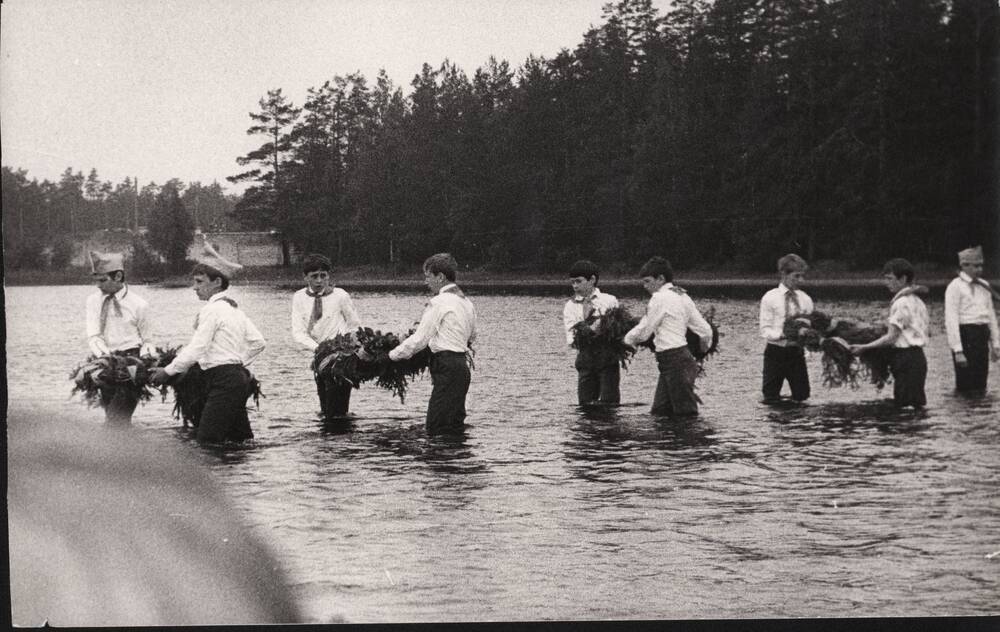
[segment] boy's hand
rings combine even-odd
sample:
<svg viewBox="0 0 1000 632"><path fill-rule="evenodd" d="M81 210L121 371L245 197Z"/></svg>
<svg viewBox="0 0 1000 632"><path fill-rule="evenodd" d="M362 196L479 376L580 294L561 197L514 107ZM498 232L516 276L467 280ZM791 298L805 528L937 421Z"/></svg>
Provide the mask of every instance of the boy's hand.
<svg viewBox="0 0 1000 632"><path fill-rule="evenodd" d="M365 351L364 347L359 347L355 354L359 360L366 362L370 362L375 358Z"/></svg>
<svg viewBox="0 0 1000 632"><path fill-rule="evenodd" d="M963 351L959 351L954 354L954 358L955 364L962 367L967 367L968 363Z"/></svg>
<svg viewBox="0 0 1000 632"><path fill-rule="evenodd" d="M1000 349L999 349L995 347L991 349L991 360L992 362L996 362L1000 361Z"/></svg>
<svg viewBox="0 0 1000 632"><path fill-rule="evenodd" d="M166 372L164 368L157 368L151 375L149 378L150 383L154 385L160 385L164 383L169 379L170 375Z"/></svg>

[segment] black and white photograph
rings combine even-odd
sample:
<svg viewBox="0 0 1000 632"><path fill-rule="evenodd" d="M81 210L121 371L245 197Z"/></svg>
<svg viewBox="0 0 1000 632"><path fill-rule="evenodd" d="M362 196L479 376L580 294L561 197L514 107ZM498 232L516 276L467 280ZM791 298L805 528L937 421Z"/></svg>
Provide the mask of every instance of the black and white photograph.
<svg viewBox="0 0 1000 632"><path fill-rule="evenodd" d="M1000 1L974 0L5 0L0 5L0 116L9 612L17 627L117 627L290 624L368 626L447 624L520 628L719 626L734 629L988 629L1000 607Z"/></svg>

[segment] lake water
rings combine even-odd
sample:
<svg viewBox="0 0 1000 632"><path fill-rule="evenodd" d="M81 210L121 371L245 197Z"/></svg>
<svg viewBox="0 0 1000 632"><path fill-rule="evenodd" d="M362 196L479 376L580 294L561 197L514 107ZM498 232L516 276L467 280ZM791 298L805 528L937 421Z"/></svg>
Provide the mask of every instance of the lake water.
<svg viewBox="0 0 1000 632"><path fill-rule="evenodd" d="M156 400L138 408L133 424L141 431L183 440L208 465L252 525L273 544L293 580L293 589L310 620L354 622L971 615L1000 613L1000 553L1000 502L1000 366L993 364L988 397L972 401L955 397L941 304L933 302L926 412L899 414L885 404L892 390L824 388L818 355L808 359L814 390L809 407L779 410L758 404L763 345L756 333L757 302L694 298L703 310L713 305L724 337L698 386L704 404L700 417L685 422L653 418L647 413L656 379L654 358L640 352L622 379L623 407L586 413L575 408L575 370L561 330L562 298L474 296L480 321L466 437L458 442L428 439L422 430L430 377L413 382L405 404L371 385L354 392L351 410L360 417L346 428L321 425L307 352L294 345L289 332L290 292L237 286L232 293L266 336L269 346L253 367L266 396L251 417L257 441L247 449L217 453L186 441L166 404ZM70 398L69 372L88 354L82 332L83 303L91 287L6 287L8 385L11 402L46 404L68 411L84 423L101 423L102 413ZM159 346L187 343L199 303L191 289L137 288L155 307ZM405 332L422 313L424 295L355 294L363 324L385 331ZM886 305L872 302L817 303L817 308L836 315L879 319ZM639 300L625 303L640 313Z"/></svg>

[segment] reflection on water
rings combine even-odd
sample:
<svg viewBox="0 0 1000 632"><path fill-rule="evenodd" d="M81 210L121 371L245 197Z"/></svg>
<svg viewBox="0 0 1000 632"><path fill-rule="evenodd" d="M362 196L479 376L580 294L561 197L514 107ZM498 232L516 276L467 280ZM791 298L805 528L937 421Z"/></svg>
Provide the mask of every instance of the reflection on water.
<svg viewBox="0 0 1000 632"><path fill-rule="evenodd" d="M681 420L652 417L648 410L656 382L655 360L642 351L622 375L623 406L576 408L574 361L561 334L561 299L554 297L474 297L481 325L464 435L428 438L423 426L430 379L413 382L405 403L367 385L352 395L352 418L329 423L319 420L307 353L295 347L286 328L289 294L262 288L236 288L237 298L268 339L268 348L253 368L267 396L250 416L256 439L238 450L196 447L158 398L138 409L134 429L185 445L213 470L250 522L270 536L292 578L292 588L311 620L360 622L646 618L950 615L997 613L1000 591L997 569L1000 525L1000 401L994 393L974 400L955 396L940 304L933 304L926 411L897 411L874 387L828 389L821 386L819 357L808 358L814 394L807 406L772 407L759 404L761 354L755 302L715 300L716 320L724 332L720 354L707 361L698 392L704 402L699 417ZM101 413L70 400L67 373L86 354L78 315L64 305L82 305L90 287L8 288L8 374L11 399L56 405L86 423L100 424ZM197 301L189 290L135 288L156 308L161 344L186 342ZM425 297L362 293L354 298L364 324L385 331L406 331L423 306ZM878 319L885 305L864 302L823 305L828 312ZM990 386L996 394L1000 369L995 364Z"/></svg>

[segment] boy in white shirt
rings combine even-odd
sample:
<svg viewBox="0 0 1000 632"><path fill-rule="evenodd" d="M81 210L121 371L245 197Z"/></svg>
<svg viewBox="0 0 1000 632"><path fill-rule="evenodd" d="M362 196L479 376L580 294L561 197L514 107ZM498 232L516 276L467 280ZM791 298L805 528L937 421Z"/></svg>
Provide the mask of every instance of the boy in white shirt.
<svg viewBox="0 0 1000 632"><path fill-rule="evenodd" d="M567 345L571 346L574 341L574 326L593 315L600 316L620 304L615 296L601 292L597 287L599 272L597 265L588 260L579 260L570 267L569 276L575 296L564 305L563 319ZM617 358L611 353L602 353L601 349L581 349L577 353L575 367L578 373L578 404L584 405L596 402L604 404L616 404L620 402L620 365Z"/></svg>
<svg viewBox="0 0 1000 632"><path fill-rule="evenodd" d="M432 353L430 370L433 386L426 417L427 433L432 434L459 433L464 432L464 420L466 416L465 400L471 381L469 360L472 343L476 336L476 312L471 302L456 284L457 262L449 252L431 255L423 264L425 282L434 295L424 312L416 331L388 354L390 361L406 360L427 346Z"/></svg>
<svg viewBox="0 0 1000 632"><path fill-rule="evenodd" d="M925 387L927 364L923 349L928 339L928 314L925 304L917 295L917 291L913 283L915 272L913 267L906 259L896 258L887 262L883 269L883 278L886 286L894 295L889 309L888 332L877 340L867 344L851 345L850 350L856 355L877 347L893 347L890 368L893 378L894 404L900 407L911 406L918 409L926 405Z"/></svg>
<svg viewBox="0 0 1000 632"><path fill-rule="evenodd" d="M265 340L259 331L228 293L230 278L243 266L225 259L206 243L205 254L200 257L191 274L193 288L199 299L206 302L199 312L195 322L195 331L189 344L185 345L170 364L155 371L150 380L155 384L163 383L172 376L185 372L197 363L203 371L207 391L206 400L197 424L196 438L199 442L220 443L227 441L240 441L253 438L245 402L251 394L252 376L246 368L265 347Z"/></svg>
<svg viewBox="0 0 1000 632"><path fill-rule="evenodd" d="M341 334L353 334L360 326L360 321L350 296L345 290L335 287L331 280L332 264L326 256L311 253L303 260L302 269L307 286L292 295L291 328L294 340L310 351L315 351L319 343ZM351 383L340 383L314 375L322 416L327 419L347 416L349 408L352 388Z"/></svg>
<svg viewBox="0 0 1000 632"><path fill-rule="evenodd" d="M765 294L760 301L759 324L760 334L767 342L764 353L762 391L764 404L780 402L780 392L783 384L787 379L791 392L791 399L800 403L810 397L810 383L803 348L796 343L785 338L783 331L785 320L790 317L810 314L813 310L813 300L799 288L809 265L797 254L789 254L779 258L777 266L782 279L779 285Z"/></svg>
<svg viewBox="0 0 1000 632"><path fill-rule="evenodd" d="M699 366L687 346L686 334L689 328L699 337L701 350L708 351L712 340L712 328L698 310L691 298L684 290L673 285L673 271L669 261L662 257L651 257L639 271L644 289L651 295L646 313L637 325L625 335L624 344L635 346L653 337L659 373L659 378L651 411L652 415L685 416L697 415L700 400L694 391Z"/></svg>
<svg viewBox="0 0 1000 632"><path fill-rule="evenodd" d="M958 277L950 282L945 291L945 321L948 343L953 355L957 391L974 394L986 392L990 362L1000 361L1000 331L993 302L995 292L981 276L984 262L982 247L975 247L958 252L961 271Z"/></svg>
<svg viewBox="0 0 1000 632"><path fill-rule="evenodd" d="M116 352L137 357L151 355L153 351L151 340L152 329L148 302L131 290L125 282L124 257L121 253L106 253L90 252L90 258L93 278L99 290L88 297L86 303L86 329L88 345L93 355L101 356ZM105 413L106 422L112 425L129 425L138 402L136 391L125 389L101 388L101 403Z"/></svg>

